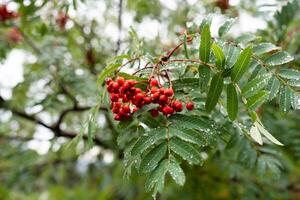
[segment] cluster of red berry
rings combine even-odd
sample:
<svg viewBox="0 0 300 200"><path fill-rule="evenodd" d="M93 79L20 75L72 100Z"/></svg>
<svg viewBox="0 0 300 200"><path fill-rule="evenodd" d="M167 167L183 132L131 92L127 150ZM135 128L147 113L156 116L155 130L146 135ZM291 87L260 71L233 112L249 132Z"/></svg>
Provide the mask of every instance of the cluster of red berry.
<svg viewBox="0 0 300 200"><path fill-rule="evenodd" d="M139 87L135 87L138 82L134 80L126 80L122 77L118 77L115 81L110 78L106 80L107 89L110 94L111 106L111 110L115 115L114 120L120 121L123 119L128 119L135 112L141 108L145 105L151 103L158 104L158 108L150 110L150 112L153 117L157 117L160 111L162 113L166 116L170 116L176 112L180 112L183 110L183 106L182 102L174 98L174 92L172 88L165 88L160 85L157 79L151 78L150 82L150 86L146 92L142 91ZM194 106L193 102L189 102L185 105L188 110L193 110Z"/></svg>
<svg viewBox="0 0 300 200"><path fill-rule="evenodd" d="M18 17L19 15L18 13L11 11L8 10L7 5L3 4L5 5L0 5L0 22L4 22L4 21Z"/></svg>

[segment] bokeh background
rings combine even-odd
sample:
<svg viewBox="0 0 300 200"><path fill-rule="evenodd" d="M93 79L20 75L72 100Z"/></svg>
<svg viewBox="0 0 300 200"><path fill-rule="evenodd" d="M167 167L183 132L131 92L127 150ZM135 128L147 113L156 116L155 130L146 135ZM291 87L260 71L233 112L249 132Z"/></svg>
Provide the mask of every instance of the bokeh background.
<svg viewBox="0 0 300 200"><path fill-rule="evenodd" d="M134 171L128 180L124 175L124 169L122 161L122 142L116 138L122 130L118 129L109 112L100 106L100 112L96 115L93 130L95 138L92 146L85 148L88 139L87 135L70 145L69 141L84 130L85 124L99 99L99 89L97 85L97 76L113 56L130 52L138 52L151 55L158 55L176 45L185 29L193 23L199 25L202 20L210 14L213 18L211 29L213 36L217 35L218 27L228 18L236 18L236 22L230 32L229 38L239 36L244 33L254 33L263 41L272 42L296 57L293 65L296 69L300 69L300 2L295 0L287 7L289 1L273 0L214 0L84 0L0 0L0 5L6 5L9 11L18 13L18 16L7 21L0 21L0 200L39 199L79 199L152 199L151 194L144 191L145 177L138 176ZM276 102L262 106L261 111L262 119L271 132L286 145L282 149L266 148L267 152L278 157L282 164L274 163L263 177L255 177L243 162L232 159L235 149L230 149L225 152L217 152L215 156L209 157L203 167L185 167L187 174L187 183L182 188L169 181L164 193L157 197L161 199L300 199L300 116L298 110L284 115L278 111L278 106Z"/></svg>

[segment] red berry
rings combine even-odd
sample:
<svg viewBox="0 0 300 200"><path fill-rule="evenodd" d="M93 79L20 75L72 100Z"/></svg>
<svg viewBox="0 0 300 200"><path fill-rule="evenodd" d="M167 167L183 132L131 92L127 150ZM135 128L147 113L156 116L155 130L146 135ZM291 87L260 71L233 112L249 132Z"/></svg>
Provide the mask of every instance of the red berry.
<svg viewBox="0 0 300 200"><path fill-rule="evenodd" d="M186 108L191 111L191 109L192 111L194 107L194 103L193 102L189 102L186 104Z"/></svg>
<svg viewBox="0 0 300 200"><path fill-rule="evenodd" d="M151 94L153 94L157 92L158 90L158 88L154 87L152 87L151 90Z"/></svg>
<svg viewBox="0 0 300 200"><path fill-rule="evenodd" d="M118 77L116 81L117 81L117 82L120 86L124 85L125 81L126 80L122 77Z"/></svg>
<svg viewBox="0 0 300 200"><path fill-rule="evenodd" d="M173 96L174 92L172 88L168 88L170 89L165 89L164 93L165 95L171 97L169 96Z"/></svg>
<svg viewBox="0 0 300 200"><path fill-rule="evenodd" d="M108 86L111 82L113 80L110 78L106 78L105 82Z"/></svg>
<svg viewBox="0 0 300 200"><path fill-rule="evenodd" d="M112 102L117 102L119 98L120 97L116 94L112 94L111 93L110 98Z"/></svg>
<svg viewBox="0 0 300 200"><path fill-rule="evenodd" d="M121 116L118 114L116 114L114 118L116 121L121 121Z"/></svg>
<svg viewBox="0 0 300 200"><path fill-rule="evenodd" d="M127 82L130 87L135 86L133 85L137 84L137 81L133 80L128 80Z"/></svg>
<svg viewBox="0 0 300 200"><path fill-rule="evenodd" d="M165 95L161 95L159 99L159 102L163 104L167 102L168 101L168 97Z"/></svg>
<svg viewBox="0 0 300 200"><path fill-rule="evenodd" d="M113 105L114 107L119 108L121 107L121 102L115 102Z"/></svg>
<svg viewBox="0 0 300 200"><path fill-rule="evenodd" d="M133 110L133 112L135 112L139 110L137 107L134 107Z"/></svg>
<svg viewBox="0 0 300 200"><path fill-rule="evenodd" d="M119 112L119 108L117 107L113 107L112 112L116 114L120 113Z"/></svg>
<svg viewBox="0 0 300 200"><path fill-rule="evenodd" d="M163 88L158 89L160 90L160 94L164 94L165 93L165 89Z"/></svg>
<svg viewBox="0 0 300 200"><path fill-rule="evenodd" d="M169 106L164 106L166 107L163 107L162 111L164 115L170 115L174 113L174 109L173 108Z"/></svg>
<svg viewBox="0 0 300 200"><path fill-rule="evenodd" d="M157 92L153 94L152 97L153 100L157 100L160 96L160 94L161 93Z"/></svg>
<svg viewBox="0 0 300 200"><path fill-rule="evenodd" d="M183 104L179 101L175 101L173 104L173 107L176 112L181 112L183 108L182 105Z"/></svg>
<svg viewBox="0 0 300 200"><path fill-rule="evenodd" d="M150 112L153 118L154 116L154 118L157 117L159 115L159 111L155 109L152 109Z"/></svg>
<svg viewBox="0 0 300 200"><path fill-rule="evenodd" d="M119 86L117 82L112 82L112 87L115 91L119 89Z"/></svg>
<svg viewBox="0 0 300 200"><path fill-rule="evenodd" d="M148 96L144 97L144 101L146 104L150 104L152 102L150 97L146 97Z"/></svg>
<svg viewBox="0 0 300 200"><path fill-rule="evenodd" d="M135 88L135 93L137 94L142 92L143 91L139 88Z"/></svg>
<svg viewBox="0 0 300 200"><path fill-rule="evenodd" d="M135 97L136 100L139 101L143 99L144 97L145 96L141 93L138 93Z"/></svg>
<svg viewBox="0 0 300 200"><path fill-rule="evenodd" d="M158 80L154 78L151 78L150 83L151 87L152 85L153 87L158 86Z"/></svg>
<svg viewBox="0 0 300 200"><path fill-rule="evenodd" d="M129 106L128 105L124 105L123 107L123 111L127 113L130 113L131 111Z"/></svg>

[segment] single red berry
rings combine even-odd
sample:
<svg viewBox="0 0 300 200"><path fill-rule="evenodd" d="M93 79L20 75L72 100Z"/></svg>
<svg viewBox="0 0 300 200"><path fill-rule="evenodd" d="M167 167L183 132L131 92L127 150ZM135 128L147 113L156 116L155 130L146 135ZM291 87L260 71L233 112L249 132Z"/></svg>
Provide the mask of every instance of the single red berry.
<svg viewBox="0 0 300 200"><path fill-rule="evenodd" d="M115 91L119 89L119 86L117 82L112 82L112 86Z"/></svg>
<svg viewBox="0 0 300 200"><path fill-rule="evenodd" d="M125 81L126 80L122 77L118 77L116 81L117 81L118 85L120 86L124 85Z"/></svg>
<svg viewBox="0 0 300 200"><path fill-rule="evenodd" d="M130 87L131 87L137 84L137 81L133 80L128 80L127 82Z"/></svg>
<svg viewBox="0 0 300 200"><path fill-rule="evenodd" d="M170 89L165 89L164 94L169 97L172 96L173 96L174 92L172 88L168 88Z"/></svg>
<svg viewBox="0 0 300 200"><path fill-rule="evenodd" d="M160 90L159 88L160 94L164 94L165 93L165 89L164 88L160 88Z"/></svg>
<svg viewBox="0 0 300 200"><path fill-rule="evenodd" d="M113 107L112 112L116 114L120 113L119 112L119 108L117 107Z"/></svg>
<svg viewBox="0 0 300 200"><path fill-rule="evenodd" d="M169 106L164 106L166 107L163 107L162 111L164 115L170 115L174 113L174 109L173 108Z"/></svg>
<svg viewBox="0 0 300 200"><path fill-rule="evenodd" d="M194 106L194 103L192 102L188 102L186 105L187 110L191 110L189 111L193 110Z"/></svg>
<svg viewBox="0 0 300 200"><path fill-rule="evenodd" d="M157 100L160 96L160 94L161 93L157 92L153 94L152 97L153 100Z"/></svg>
<svg viewBox="0 0 300 200"><path fill-rule="evenodd" d="M166 103L168 101L168 97L165 95L161 95L159 99L159 102L162 104Z"/></svg>
<svg viewBox="0 0 300 200"><path fill-rule="evenodd" d="M152 87L150 91L152 95L153 94L156 93L158 90L158 88L154 87Z"/></svg>
<svg viewBox="0 0 300 200"><path fill-rule="evenodd" d="M150 104L152 102L150 97L146 96L145 98L144 96L144 101L146 104Z"/></svg>
<svg viewBox="0 0 300 200"><path fill-rule="evenodd" d="M176 112L181 112L183 108L182 103L180 101L176 101L173 103L173 107Z"/></svg>
<svg viewBox="0 0 300 200"><path fill-rule="evenodd" d="M119 99L119 95L115 94L111 94L110 97L111 101L113 102L117 102Z"/></svg>
<svg viewBox="0 0 300 200"><path fill-rule="evenodd" d="M123 107L123 111L127 113L130 113L131 111L129 106L128 105L124 105Z"/></svg>
<svg viewBox="0 0 300 200"><path fill-rule="evenodd" d="M108 86L111 82L113 80L110 78L106 78L105 82Z"/></svg>
<svg viewBox="0 0 300 200"><path fill-rule="evenodd" d="M114 107L119 108L121 107L121 102L115 102L113 105Z"/></svg>
<svg viewBox="0 0 300 200"><path fill-rule="evenodd" d="M114 118L116 121L121 121L121 116L118 114L116 114Z"/></svg>
<svg viewBox="0 0 300 200"><path fill-rule="evenodd" d="M155 109L152 109L150 112L153 118L154 116L154 118L157 117L159 115L159 111Z"/></svg>
<svg viewBox="0 0 300 200"><path fill-rule="evenodd" d="M152 85L153 87L158 86L158 80L154 78L151 78L150 83L151 87Z"/></svg>
<svg viewBox="0 0 300 200"><path fill-rule="evenodd" d="M138 93L135 97L136 100L139 101L143 99L144 97L145 96L141 93Z"/></svg>
<svg viewBox="0 0 300 200"><path fill-rule="evenodd" d="M135 88L135 93L137 94L142 92L143 91L139 88Z"/></svg>

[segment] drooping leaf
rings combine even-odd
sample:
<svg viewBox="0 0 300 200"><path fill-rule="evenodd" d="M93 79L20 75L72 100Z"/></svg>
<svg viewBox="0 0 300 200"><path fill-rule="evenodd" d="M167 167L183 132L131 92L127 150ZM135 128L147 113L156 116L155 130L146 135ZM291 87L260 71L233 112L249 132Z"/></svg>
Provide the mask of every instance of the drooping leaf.
<svg viewBox="0 0 300 200"><path fill-rule="evenodd" d="M218 31L219 38L220 37L221 37L227 33L233 25L235 23L236 19L237 18L231 18L227 20L220 26L220 27Z"/></svg>
<svg viewBox="0 0 300 200"><path fill-rule="evenodd" d="M227 112L229 117L232 121L236 119L238 111L238 98L235 86L232 83L227 86Z"/></svg>
<svg viewBox="0 0 300 200"><path fill-rule="evenodd" d="M198 165L202 163L201 155L200 154L198 150L196 149L191 145L181 140L176 138L172 138L169 143L171 150L180 156L191 164L196 164Z"/></svg>
<svg viewBox="0 0 300 200"><path fill-rule="evenodd" d="M287 87L289 86L285 86L281 89L280 94L280 109L284 112L286 112L290 110L291 106L291 90Z"/></svg>
<svg viewBox="0 0 300 200"><path fill-rule="evenodd" d="M133 156L135 155L139 155L141 154L147 149L151 146L155 144L158 141L167 137L166 133L166 129L164 128L155 128L157 129L152 129L146 134L149 134L145 136L141 136L136 143L132 149L132 152L131 152Z"/></svg>
<svg viewBox="0 0 300 200"><path fill-rule="evenodd" d="M250 109L255 109L259 106L266 100L267 100L268 95L269 97L269 92L267 91L259 91L259 92L252 96L247 100L247 104L246 106Z"/></svg>
<svg viewBox="0 0 300 200"><path fill-rule="evenodd" d="M259 55L274 51L280 49L280 47L278 47L271 43L261 43L253 47L253 53L257 55Z"/></svg>
<svg viewBox="0 0 300 200"><path fill-rule="evenodd" d="M256 126L260 132L260 133L264 135L268 140L277 145L283 146L284 145L280 142L265 129L260 123L256 122L255 124Z"/></svg>
<svg viewBox="0 0 300 200"><path fill-rule="evenodd" d="M160 186L155 189L154 194L158 193L157 192L162 190L163 188L164 183L165 175L168 169L169 162L168 160L164 160L160 162L158 166L150 175L146 181L145 186L146 191L150 191L155 185Z"/></svg>
<svg viewBox="0 0 300 200"><path fill-rule="evenodd" d="M271 74L263 74L258 76L246 84L242 89L242 93L246 98L250 97L255 94L266 86L271 76L269 75Z"/></svg>
<svg viewBox="0 0 300 200"><path fill-rule="evenodd" d="M221 70L223 70L225 65L225 57L223 52L221 48L222 47L220 47L215 43L213 43L211 47L214 54L216 58L216 66Z"/></svg>
<svg viewBox="0 0 300 200"><path fill-rule="evenodd" d="M239 43L247 44L259 38L255 35L250 33L245 33L241 35L242 36L237 37L236 42Z"/></svg>
<svg viewBox="0 0 300 200"><path fill-rule="evenodd" d="M140 166L140 172L145 173L151 172L151 171L155 169L158 163L164 156L167 150L167 144L168 143L164 142L157 147L156 147L152 150L143 158L142 159Z"/></svg>
<svg viewBox="0 0 300 200"><path fill-rule="evenodd" d="M280 51L282 52L278 52L272 55L265 60L265 64L272 66L282 65L292 61L294 58L289 53L285 51Z"/></svg>
<svg viewBox="0 0 300 200"><path fill-rule="evenodd" d="M270 91L269 100L272 100L275 96L276 98L277 93L279 92L280 86L280 82L274 75L269 81L267 87L268 90Z"/></svg>
<svg viewBox="0 0 300 200"><path fill-rule="evenodd" d="M251 127L250 131L250 135L253 139L254 141L261 145L263 144L263 143L262 139L261 134L258 129L256 125L255 124Z"/></svg>
<svg viewBox="0 0 300 200"><path fill-rule="evenodd" d="M205 106L207 111L209 112L213 110L218 101L222 91L224 82L223 78L221 74L216 74L212 79L208 94L206 101L206 102Z"/></svg>
<svg viewBox="0 0 300 200"><path fill-rule="evenodd" d="M209 62L210 55L211 43L212 43L211 40L210 26L207 24L205 24L201 30L201 40L199 50L199 54L200 59L204 62Z"/></svg>
<svg viewBox="0 0 300 200"><path fill-rule="evenodd" d="M184 185L186 179L185 176L184 172L180 166L179 164L173 156L168 166L168 171L171 176L175 182L179 185Z"/></svg>
<svg viewBox="0 0 300 200"><path fill-rule="evenodd" d="M242 76L246 71L249 66L252 53L252 48L250 47L248 47L242 51L237 60L235 64L234 65L231 76L232 81L237 82L239 81Z"/></svg>
<svg viewBox="0 0 300 200"><path fill-rule="evenodd" d="M300 94L296 93L291 93L291 104L293 109L299 109L300 101Z"/></svg>

